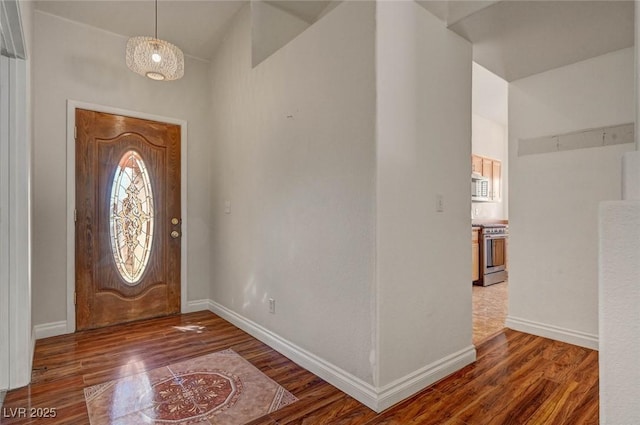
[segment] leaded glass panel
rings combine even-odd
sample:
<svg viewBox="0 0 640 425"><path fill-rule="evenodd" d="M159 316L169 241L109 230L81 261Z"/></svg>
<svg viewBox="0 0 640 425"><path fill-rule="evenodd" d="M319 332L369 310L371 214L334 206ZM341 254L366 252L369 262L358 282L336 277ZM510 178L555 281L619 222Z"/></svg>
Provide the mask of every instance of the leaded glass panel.
<svg viewBox="0 0 640 425"><path fill-rule="evenodd" d="M154 202L150 178L145 164L138 152L131 150L123 155L117 167L112 184L110 202L110 226L112 252L120 275L128 285L135 286L140 280L145 270L149 260L153 239L154 217Z"/></svg>

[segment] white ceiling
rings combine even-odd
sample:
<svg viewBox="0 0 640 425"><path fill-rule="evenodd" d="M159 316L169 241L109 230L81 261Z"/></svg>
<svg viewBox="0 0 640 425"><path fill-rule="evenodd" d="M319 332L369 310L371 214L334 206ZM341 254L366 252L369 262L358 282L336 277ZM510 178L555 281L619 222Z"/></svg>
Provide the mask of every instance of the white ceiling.
<svg viewBox="0 0 640 425"><path fill-rule="evenodd" d="M249 0L158 0L158 37L179 46L185 54L209 61L223 37L229 23L235 14ZM142 35L153 35L155 6L154 0L38 0L35 9L128 37ZM310 23L314 22L332 1L328 0L274 0L267 2Z"/></svg>
<svg viewBox="0 0 640 425"><path fill-rule="evenodd" d="M633 45L634 20L633 1L513 1L475 0L471 1L449 0L418 0L419 4L439 17L453 30L473 43L475 61L508 81L514 80ZM188 55L209 61L223 37L230 20L247 0L158 0L158 36L179 46ZM36 9L126 36L152 35L154 30L154 2L150 0L41 0L36 2ZM312 23L331 2L324 0L269 0L270 3Z"/></svg>
<svg viewBox="0 0 640 425"><path fill-rule="evenodd" d="M237 11L248 2L236 0L226 1L159 0L158 5L158 37L179 46L185 54L205 60L210 60L216 48L222 39L228 24ZM86 24L128 37L142 35L154 35L154 1L146 0L91 0L73 1L41 0L36 2L36 9L68 19Z"/></svg>
<svg viewBox="0 0 640 425"><path fill-rule="evenodd" d="M266 2L300 18L310 24L314 23L331 2L331 0L267 0Z"/></svg>
<svg viewBox="0 0 640 425"><path fill-rule="evenodd" d="M508 126L508 83L503 79L484 68L476 63L473 64L472 99L472 109L473 113L500 124L504 126Z"/></svg>
<svg viewBox="0 0 640 425"><path fill-rule="evenodd" d="M470 15L495 3L499 3L499 0L416 0L416 2L439 18L449 26Z"/></svg>
<svg viewBox="0 0 640 425"><path fill-rule="evenodd" d="M473 55L475 61L508 81L512 81L634 45L634 1L513 1L487 2L493 4L458 20L448 27L473 43Z"/></svg>

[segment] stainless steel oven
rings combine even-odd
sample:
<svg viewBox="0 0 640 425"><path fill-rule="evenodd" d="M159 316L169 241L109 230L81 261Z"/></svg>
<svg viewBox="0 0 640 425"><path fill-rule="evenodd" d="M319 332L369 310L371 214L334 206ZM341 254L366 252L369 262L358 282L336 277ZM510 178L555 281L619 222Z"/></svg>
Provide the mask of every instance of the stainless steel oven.
<svg viewBox="0 0 640 425"><path fill-rule="evenodd" d="M482 278L479 283L483 286L486 286L501 282L506 281L508 277L506 268L507 254L506 250L507 246L508 229L506 225L484 225L482 229L481 238L480 257Z"/></svg>

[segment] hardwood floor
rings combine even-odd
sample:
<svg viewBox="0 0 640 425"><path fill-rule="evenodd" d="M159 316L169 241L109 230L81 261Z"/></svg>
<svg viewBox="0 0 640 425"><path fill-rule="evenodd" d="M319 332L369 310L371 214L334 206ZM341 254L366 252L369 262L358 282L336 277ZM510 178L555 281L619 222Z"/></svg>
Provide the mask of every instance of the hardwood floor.
<svg viewBox="0 0 640 425"><path fill-rule="evenodd" d="M8 392L0 417L1 424L89 424L82 388L125 376L132 370L148 370L220 350L231 348L297 397L299 401L254 421L249 425L375 425L395 425L556 424L598 424L598 355L595 351L509 330L505 331L478 346L478 361L379 415L242 331L209 312L190 314L150 320L37 341L32 385ZM54 408L57 414L56 418L38 419L9 416L19 408Z"/></svg>

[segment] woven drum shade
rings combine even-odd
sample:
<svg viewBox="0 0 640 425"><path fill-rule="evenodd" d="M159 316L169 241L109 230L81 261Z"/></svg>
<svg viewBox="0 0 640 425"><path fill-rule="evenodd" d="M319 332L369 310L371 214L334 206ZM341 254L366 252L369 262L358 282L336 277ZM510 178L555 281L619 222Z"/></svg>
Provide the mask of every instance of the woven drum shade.
<svg viewBox="0 0 640 425"><path fill-rule="evenodd" d="M184 56L182 51L176 46L166 41L152 37L142 36L130 38L127 43L126 50L126 65L133 71L139 74L155 80L162 80L167 81L176 80L182 78L184 74Z"/></svg>

